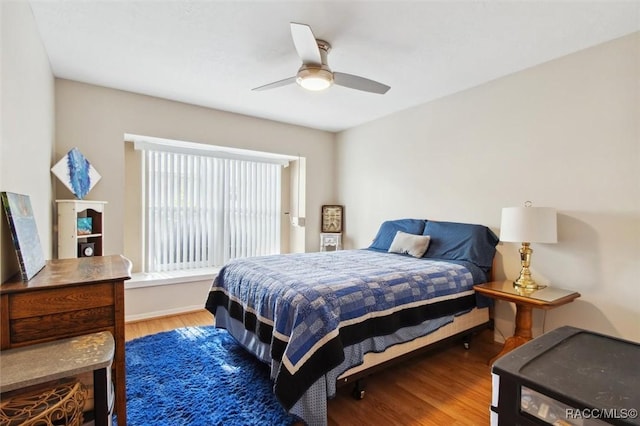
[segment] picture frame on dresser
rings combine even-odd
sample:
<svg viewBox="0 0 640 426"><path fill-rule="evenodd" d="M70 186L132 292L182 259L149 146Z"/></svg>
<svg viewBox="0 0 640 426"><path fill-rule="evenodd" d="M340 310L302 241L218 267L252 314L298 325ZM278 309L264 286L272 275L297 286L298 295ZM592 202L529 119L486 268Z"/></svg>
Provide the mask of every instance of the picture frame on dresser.
<svg viewBox="0 0 640 426"><path fill-rule="evenodd" d="M3 210L7 219L13 244L15 248L20 270L20 276L23 281L27 281L34 277L39 271L43 269L46 263L41 245L33 211L31 204L30 197L27 195L8 192L1 192L0 195L3 206Z"/></svg>

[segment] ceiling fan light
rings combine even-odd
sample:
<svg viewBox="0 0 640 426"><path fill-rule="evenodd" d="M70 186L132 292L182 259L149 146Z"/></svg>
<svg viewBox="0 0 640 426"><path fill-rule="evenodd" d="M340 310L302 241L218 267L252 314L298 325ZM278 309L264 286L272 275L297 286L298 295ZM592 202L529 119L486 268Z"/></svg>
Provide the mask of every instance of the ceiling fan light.
<svg viewBox="0 0 640 426"><path fill-rule="evenodd" d="M328 70L321 68L306 68L299 71L296 80L299 85L307 90L314 91L321 91L330 87L333 83L333 74Z"/></svg>
<svg viewBox="0 0 640 426"><path fill-rule="evenodd" d="M321 77L307 77L305 78L300 78L297 80L299 85L308 90L313 91L319 91L324 90L331 86L331 81Z"/></svg>

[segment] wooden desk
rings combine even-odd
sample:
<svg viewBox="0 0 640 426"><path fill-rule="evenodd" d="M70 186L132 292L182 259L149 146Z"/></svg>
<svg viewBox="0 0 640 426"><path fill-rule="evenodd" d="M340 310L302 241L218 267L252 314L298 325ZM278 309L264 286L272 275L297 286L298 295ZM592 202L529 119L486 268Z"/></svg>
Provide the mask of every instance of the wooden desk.
<svg viewBox="0 0 640 426"><path fill-rule="evenodd" d="M116 411L119 426L126 425L125 347L124 330L124 281L131 278L131 262L122 256L114 255L83 258L51 260L37 275L27 282L11 280L0 285L0 350L9 349L102 331L108 331L113 335L115 342L115 354L113 366L113 375L115 387Z"/></svg>
<svg viewBox="0 0 640 426"><path fill-rule="evenodd" d="M532 339L532 309L551 309L568 303L579 297L579 293L549 286L533 291L525 291L515 286L512 281L495 281L473 286L475 291L488 297L515 303L516 307L515 330L513 337L507 338L501 351L493 358L489 362L490 366L497 359L515 348L524 344Z"/></svg>

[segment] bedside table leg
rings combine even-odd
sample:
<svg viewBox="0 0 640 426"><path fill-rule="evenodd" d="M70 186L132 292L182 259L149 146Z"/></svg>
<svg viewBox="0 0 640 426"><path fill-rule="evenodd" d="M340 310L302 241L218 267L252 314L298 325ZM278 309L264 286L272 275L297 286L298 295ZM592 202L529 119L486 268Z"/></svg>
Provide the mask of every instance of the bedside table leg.
<svg viewBox="0 0 640 426"><path fill-rule="evenodd" d="M516 304L516 314L515 323L516 323L514 335L525 339L525 342L532 339L532 307L523 305Z"/></svg>
<svg viewBox="0 0 640 426"><path fill-rule="evenodd" d="M506 340L501 351L493 358L489 361L489 365L491 365L499 358L514 349L524 344L532 339L532 307L517 304L516 307L515 330L514 335Z"/></svg>

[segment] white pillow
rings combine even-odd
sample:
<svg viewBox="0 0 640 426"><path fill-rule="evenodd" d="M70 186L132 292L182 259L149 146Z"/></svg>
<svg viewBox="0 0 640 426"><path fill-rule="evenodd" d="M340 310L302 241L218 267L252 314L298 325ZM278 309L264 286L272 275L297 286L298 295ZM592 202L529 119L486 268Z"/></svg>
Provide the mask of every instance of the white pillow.
<svg viewBox="0 0 640 426"><path fill-rule="evenodd" d="M402 231L397 231L388 252L397 253L408 254L414 257L419 258L423 256L429 246L430 240L430 236L426 235L417 235L406 233Z"/></svg>

